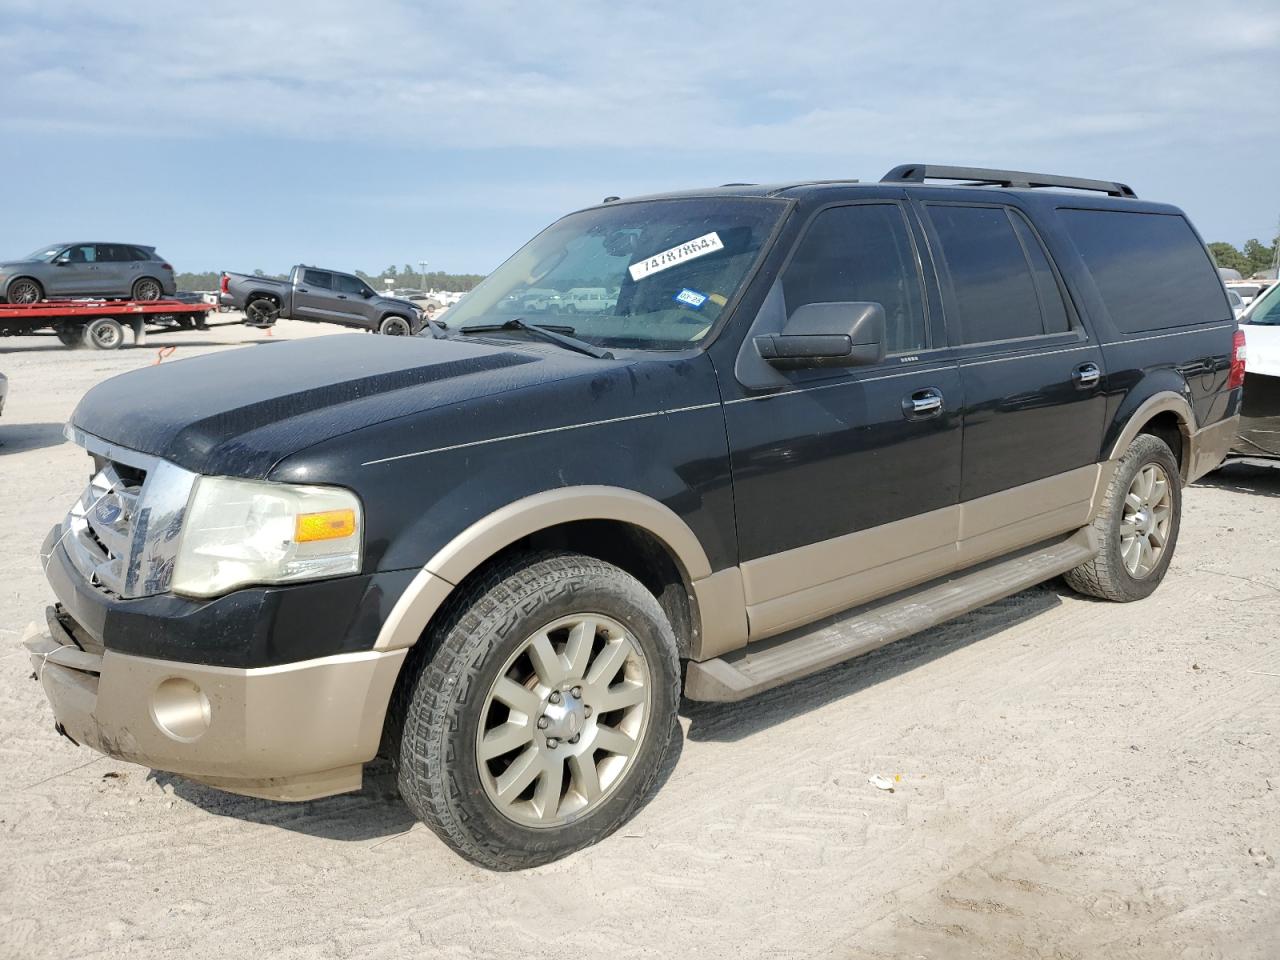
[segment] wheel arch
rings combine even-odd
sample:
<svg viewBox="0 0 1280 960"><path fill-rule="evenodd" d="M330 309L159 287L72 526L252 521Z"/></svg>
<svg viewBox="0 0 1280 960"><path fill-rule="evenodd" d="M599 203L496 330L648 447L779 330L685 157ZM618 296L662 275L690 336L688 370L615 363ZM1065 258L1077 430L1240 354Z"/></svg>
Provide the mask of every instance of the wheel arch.
<svg viewBox="0 0 1280 960"><path fill-rule="evenodd" d="M1105 460L1117 460L1139 434L1149 433L1163 439L1172 448L1184 481L1190 476L1194 436L1197 430L1195 414L1189 402L1180 394L1167 390L1153 394L1136 407L1124 420L1117 420L1118 432L1109 447Z"/></svg>
<svg viewBox="0 0 1280 960"><path fill-rule="evenodd" d="M412 646L427 631L457 587L515 550L563 549L584 553L615 564L638 578L657 598L671 620L684 656L699 657L708 647L704 623L710 604L736 628L732 612L737 606L741 636L745 639L745 604L734 602L741 589L736 567L713 575L706 552L689 526L672 510L656 500L630 490L601 486L559 488L522 498L478 520L450 540L424 566L397 601L380 630L374 649L386 650Z"/></svg>
<svg viewBox="0 0 1280 960"><path fill-rule="evenodd" d="M148 274L144 274L135 278L130 286L130 292L137 288L138 285L144 281L149 280L155 282L159 288L161 297L164 298L164 281L159 277Z"/></svg>
<svg viewBox="0 0 1280 960"><path fill-rule="evenodd" d="M41 293L43 299L47 297L47 291L42 281L36 276L24 274L19 274L8 278L1 293L3 293L7 302L8 292L15 283L22 280L26 280L36 284Z"/></svg>

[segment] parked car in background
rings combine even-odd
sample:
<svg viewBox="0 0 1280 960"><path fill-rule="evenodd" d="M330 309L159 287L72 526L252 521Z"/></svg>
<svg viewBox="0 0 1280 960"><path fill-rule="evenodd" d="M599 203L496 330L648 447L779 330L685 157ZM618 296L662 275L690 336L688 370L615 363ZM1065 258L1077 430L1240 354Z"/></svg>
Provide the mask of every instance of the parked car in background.
<svg viewBox="0 0 1280 960"><path fill-rule="evenodd" d="M568 290L563 299L562 310L567 313L598 313L613 309L616 304L616 297L610 299L605 288L601 287L581 287Z"/></svg>
<svg viewBox="0 0 1280 960"><path fill-rule="evenodd" d="M1259 280L1244 280L1242 281L1229 281L1225 283L1227 289L1236 293L1241 299L1246 308L1271 285L1271 281Z"/></svg>
<svg viewBox="0 0 1280 960"><path fill-rule="evenodd" d="M120 243L77 242L47 245L18 260L0 263L0 297L12 304L34 303L49 298L101 297L153 301L176 293L174 268L150 246Z"/></svg>
<svg viewBox="0 0 1280 960"><path fill-rule="evenodd" d="M94 476L40 551L57 605L24 640L61 732L101 751L250 796L300 801L361 788L363 766L385 749L409 809L463 857L501 870L541 865L604 838L635 811L668 763L682 697L734 702L827 668L1060 575L1079 593L1119 602L1141 600L1159 588L1178 543L1183 486L1219 465L1236 435L1242 369L1238 330L1206 247L1177 207L1138 199L1125 184L995 170L904 165L880 181L733 185L602 204L566 216L528 242L452 310L449 334L418 338L324 337L146 367L99 383L77 405L67 429ZM614 309L543 326L516 312L531 290L572 290L587 275L621 291ZM1106 612L1078 608L1081 629L1108 631ZM1117 742L1140 718L1116 711Z"/></svg>
<svg viewBox="0 0 1280 960"><path fill-rule="evenodd" d="M1228 299L1231 304L1233 313L1237 319L1242 315L1246 307L1240 295L1231 288L1226 287Z"/></svg>
<svg viewBox="0 0 1280 960"><path fill-rule="evenodd" d="M1280 284L1274 284L1250 304L1240 319L1240 328L1245 336L1246 370L1239 436L1233 450L1235 454L1257 457L1280 457Z"/></svg>
<svg viewBox="0 0 1280 960"><path fill-rule="evenodd" d="M272 325L279 319L331 322L388 335L409 335L419 332L423 322L419 308L409 301L379 295L365 281L354 275L305 265L296 265L287 281L254 275L224 272L221 279L221 302L244 310L247 323L264 327Z"/></svg>

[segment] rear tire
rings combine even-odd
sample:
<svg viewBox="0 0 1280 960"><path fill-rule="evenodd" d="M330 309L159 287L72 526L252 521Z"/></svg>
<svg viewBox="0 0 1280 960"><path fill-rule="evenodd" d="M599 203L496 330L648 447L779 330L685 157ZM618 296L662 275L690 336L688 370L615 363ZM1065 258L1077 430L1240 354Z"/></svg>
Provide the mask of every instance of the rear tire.
<svg viewBox="0 0 1280 960"><path fill-rule="evenodd" d="M1065 574L1066 583L1079 593L1118 602L1128 602L1148 597L1161 582L1172 559L1180 527L1181 482L1178 464L1167 443L1150 434L1139 434L1121 458L1107 488L1101 509L1092 523L1101 549L1097 557Z"/></svg>
<svg viewBox="0 0 1280 960"><path fill-rule="evenodd" d="M379 334L391 336L408 336L412 334L412 327L408 320L399 316L389 316L382 319L377 330Z"/></svg>
<svg viewBox="0 0 1280 960"><path fill-rule="evenodd" d="M124 331L122 325L114 319L109 317L103 317L92 320L83 327L83 340L84 344L95 349L104 350L112 350L119 349L124 341Z"/></svg>
<svg viewBox="0 0 1280 960"><path fill-rule="evenodd" d="M41 286L36 280L25 277L21 277L14 280L9 284L6 294L7 301L11 304L27 304L36 303L44 299L44 292Z"/></svg>
<svg viewBox="0 0 1280 960"><path fill-rule="evenodd" d="M259 327L270 327L278 320L280 312L279 305L274 301L265 297L261 297L251 300L245 307L246 324Z"/></svg>
<svg viewBox="0 0 1280 960"><path fill-rule="evenodd" d="M160 282L152 278L143 278L133 283L131 298L136 301L149 302L160 300L164 294Z"/></svg>
<svg viewBox="0 0 1280 960"><path fill-rule="evenodd" d="M83 331L82 327L65 324L60 324L54 328L56 336L63 345L70 347L76 347L82 345L84 341L83 336Z"/></svg>
<svg viewBox="0 0 1280 960"><path fill-rule="evenodd" d="M633 815L660 770L675 728L680 682L679 661L671 628L654 596L628 573L596 559L573 553L513 557L461 592L442 625L421 640L421 667L405 677L392 708L392 724L404 719L393 754L398 760L400 791L410 809L460 855L489 869L515 870L547 863L601 840Z"/></svg>

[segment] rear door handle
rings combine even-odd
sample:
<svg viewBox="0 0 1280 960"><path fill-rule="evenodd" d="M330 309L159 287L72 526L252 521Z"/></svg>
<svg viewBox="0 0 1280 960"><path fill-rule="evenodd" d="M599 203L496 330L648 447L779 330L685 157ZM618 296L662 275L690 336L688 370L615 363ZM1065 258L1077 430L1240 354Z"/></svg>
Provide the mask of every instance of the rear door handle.
<svg viewBox="0 0 1280 960"><path fill-rule="evenodd" d="M1098 365L1091 362L1087 362L1076 367L1072 375L1077 387L1081 389L1087 389L1095 386L1099 383L1101 374Z"/></svg>
<svg viewBox="0 0 1280 960"><path fill-rule="evenodd" d="M307 293L310 291L306 288L297 288L296 292L303 293Z"/></svg>
<svg viewBox="0 0 1280 960"><path fill-rule="evenodd" d="M944 404L942 392L936 388L926 388L914 392L902 401L904 415L909 419L925 419L937 416L942 412Z"/></svg>

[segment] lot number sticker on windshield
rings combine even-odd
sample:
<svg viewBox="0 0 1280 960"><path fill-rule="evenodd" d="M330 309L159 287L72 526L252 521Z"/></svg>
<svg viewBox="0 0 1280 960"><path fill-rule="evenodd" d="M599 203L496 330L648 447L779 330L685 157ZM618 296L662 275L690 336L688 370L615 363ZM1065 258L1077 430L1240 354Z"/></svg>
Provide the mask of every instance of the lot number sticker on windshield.
<svg viewBox="0 0 1280 960"><path fill-rule="evenodd" d="M692 259L723 249L723 244L716 232L712 232L629 265L629 271L633 281L638 281L648 276Z"/></svg>

